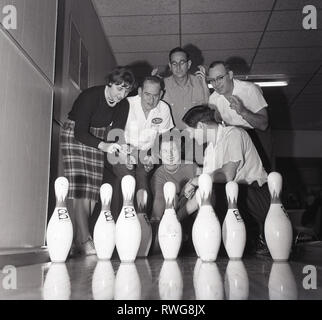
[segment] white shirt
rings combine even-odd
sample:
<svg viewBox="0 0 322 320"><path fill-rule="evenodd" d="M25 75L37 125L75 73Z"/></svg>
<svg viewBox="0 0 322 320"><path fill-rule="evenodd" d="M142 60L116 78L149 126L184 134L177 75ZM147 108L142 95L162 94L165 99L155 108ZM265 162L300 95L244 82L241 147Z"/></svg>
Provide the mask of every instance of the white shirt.
<svg viewBox="0 0 322 320"><path fill-rule="evenodd" d="M267 107L267 103L264 98L262 94L260 89L254 84L250 82L233 79L234 86L232 94L240 98L246 108L252 112L256 113L263 108ZM249 128L254 128L240 115L234 110L230 108L230 104L223 94L221 95L214 91L209 98L209 107L213 109L216 107L220 113L223 120L227 125L241 126Z"/></svg>
<svg viewBox="0 0 322 320"><path fill-rule="evenodd" d="M230 126L224 127L218 124L218 130L216 140L214 143L210 142L205 151L203 173L212 173L216 170L222 168L227 162L236 162L240 161L234 180L235 182L249 185L254 182L257 181L260 187L267 181L267 174L263 166L260 158L255 147L246 131L241 128Z"/></svg>
<svg viewBox="0 0 322 320"><path fill-rule="evenodd" d="M127 121L125 128L125 137L126 143L130 144L135 147L141 150L146 150L152 147L153 144L157 135L165 132L173 128L174 126L170 110L168 105L164 102L160 100L157 106L149 112L148 116L146 119L141 103L141 98L138 94L137 96L127 98L129 102L129 113Z"/></svg>

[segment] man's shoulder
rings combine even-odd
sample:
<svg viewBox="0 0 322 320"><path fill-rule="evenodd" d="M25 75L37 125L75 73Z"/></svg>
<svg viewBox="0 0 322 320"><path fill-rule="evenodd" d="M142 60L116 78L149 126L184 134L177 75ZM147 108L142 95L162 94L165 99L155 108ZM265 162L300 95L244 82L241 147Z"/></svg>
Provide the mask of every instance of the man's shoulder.
<svg viewBox="0 0 322 320"><path fill-rule="evenodd" d="M257 90L255 91L260 90L257 85L249 81L240 80L236 79L234 79L234 84L238 89L245 90L252 90L250 91Z"/></svg>
<svg viewBox="0 0 322 320"><path fill-rule="evenodd" d="M129 101L130 106L134 104L136 105L136 104L140 103L140 96L138 95L133 96L127 97L128 103Z"/></svg>
<svg viewBox="0 0 322 320"><path fill-rule="evenodd" d="M227 127L223 127L224 135L227 139L236 140L247 140L251 138L249 136L245 129L242 128L237 126L225 126Z"/></svg>
<svg viewBox="0 0 322 320"><path fill-rule="evenodd" d="M169 103L164 102L166 101L160 100L157 107L159 112L167 113L170 112L170 108L168 104Z"/></svg>

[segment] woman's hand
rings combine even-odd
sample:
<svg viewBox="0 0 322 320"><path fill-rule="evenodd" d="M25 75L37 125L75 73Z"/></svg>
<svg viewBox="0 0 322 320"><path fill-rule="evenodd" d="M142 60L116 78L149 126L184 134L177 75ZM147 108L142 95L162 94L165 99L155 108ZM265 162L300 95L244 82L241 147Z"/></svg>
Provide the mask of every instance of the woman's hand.
<svg viewBox="0 0 322 320"><path fill-rule="evenodd" d="M114 153L121 150L121 146L120 145L116 143L112 143L100 142L98 146L98 150L99 149L104 152L109 153Z"/></svg>

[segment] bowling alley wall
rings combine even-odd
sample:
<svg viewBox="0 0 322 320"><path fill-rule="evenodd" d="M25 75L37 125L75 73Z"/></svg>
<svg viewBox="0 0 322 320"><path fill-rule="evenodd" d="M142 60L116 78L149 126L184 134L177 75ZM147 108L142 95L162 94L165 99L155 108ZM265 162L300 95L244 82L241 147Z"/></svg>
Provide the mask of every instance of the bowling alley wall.
<svg viewBox="0 0 322 320"><path fill-rule="evenodd" d="M1 227L0 238L0 248L25 248L41 246L44 242L44 236L47 219L47 205L49 178L50 148L54 85L55 48L56 30L56 11L57 0L42 0L32 1L25 5L25 1L18 0L9 2L17 8L17 29L7 30L1 23L0 30L0 126L0 148L1 152L0 169L0 223ZM1 5L6 1L0 1Z"/></svg>

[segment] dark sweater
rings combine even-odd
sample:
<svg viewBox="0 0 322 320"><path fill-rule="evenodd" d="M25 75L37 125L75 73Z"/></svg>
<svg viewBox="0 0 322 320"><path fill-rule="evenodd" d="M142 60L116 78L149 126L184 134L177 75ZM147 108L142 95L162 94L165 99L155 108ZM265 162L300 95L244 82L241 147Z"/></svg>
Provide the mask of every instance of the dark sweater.
<svg viewBox="0 0 322 320"><path fill-rule="evenodd" d="M75 139L86 145L96 148L102 140L96 137L90 133L90 127L102 128L110 126L110 130L116 128L124 130L129 112L129 104L126 98L124 99L115 106L111 107L107 104L104 93L105 86L96 86L87 89L82 92L75 101L71 110L68 115L68 119L75 121L75 126L74 133Z"/></svg>

